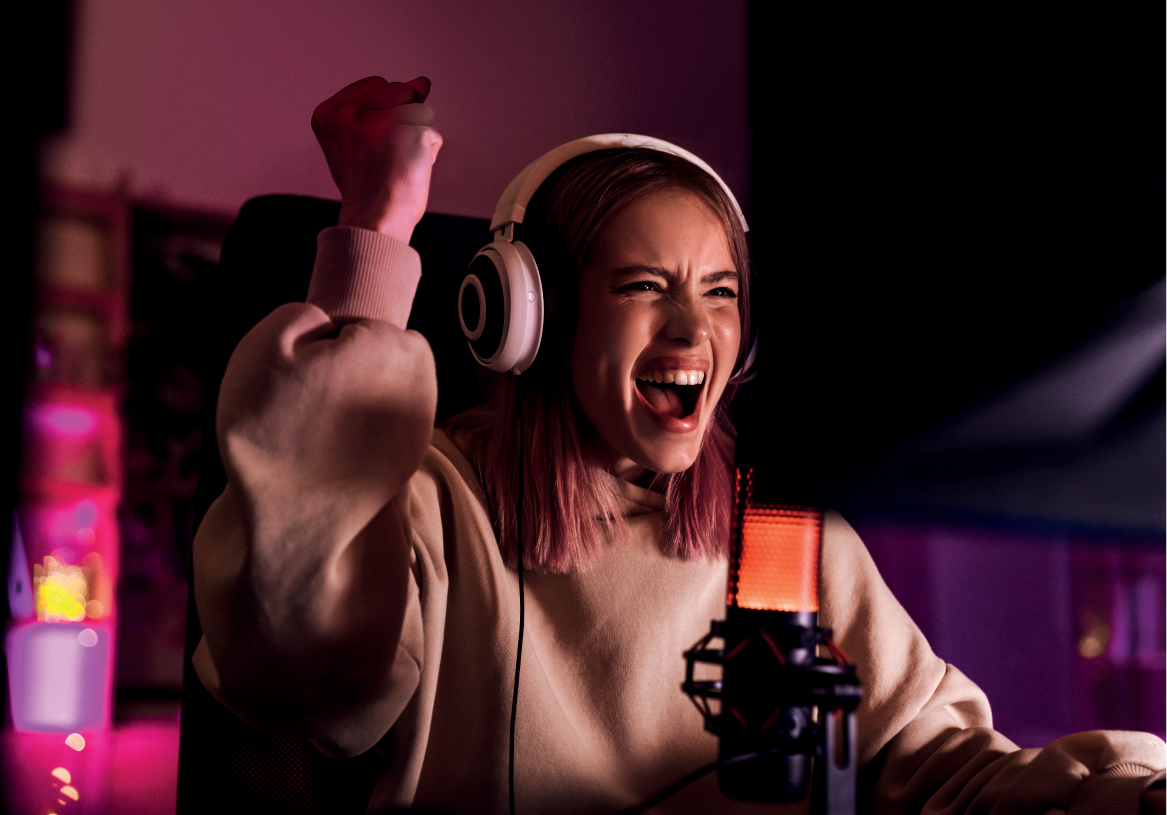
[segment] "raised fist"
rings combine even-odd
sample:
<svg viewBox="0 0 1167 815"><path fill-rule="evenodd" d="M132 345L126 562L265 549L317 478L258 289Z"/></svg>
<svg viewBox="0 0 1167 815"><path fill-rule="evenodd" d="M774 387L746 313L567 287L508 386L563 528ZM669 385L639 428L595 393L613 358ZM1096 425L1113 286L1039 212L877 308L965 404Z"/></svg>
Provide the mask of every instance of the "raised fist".
<svg viewBox="0 0 1167 815"><path fill-rule="evenodd" d="M339 225L375 230L407 242L426 209L432 167L442 144L442 137L430 127L434 111L423 103L430 90L430 81L423 76L406 83L390 83L380 77L368 77L352 83L321 104L313 111L312 126L343 199Z"/></svg>

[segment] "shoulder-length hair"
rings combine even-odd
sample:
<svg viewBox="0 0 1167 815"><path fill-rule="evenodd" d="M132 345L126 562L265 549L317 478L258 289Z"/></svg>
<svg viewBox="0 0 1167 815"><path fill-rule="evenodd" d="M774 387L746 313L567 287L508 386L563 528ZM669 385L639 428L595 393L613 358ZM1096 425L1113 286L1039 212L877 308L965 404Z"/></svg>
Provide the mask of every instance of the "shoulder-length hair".
<svg viewBox="0 0 1167 815"><path fill-rule="evenodd" d="M507 563L516 565L521 494L524 565L564 573L592 561L608 537L622 533L625 523L619 486L596 457L595 429L581 412L566 364L576 327L578 278L598 234L609 220L633 202L662 191L679 189L697 196L720 218L739 279L738 307L743 339L737 366L740 371L749 334L749 262L744 232L729 196L713 177L685 159L646 148L615 148L589 153L567 162L539 187L515 236L530 247L544 281L560 281L544 287L549 296L541 346L536 362L523 375L492 374L485 403L451 419L444 425L479 472L502 554ZM716 407L694 464L683 472L659 476L653 487L663 486L665 501L665 554L681 558L714 557L727 551L732 511L734 434L727 409L736 387L732 378Z"/></svg>

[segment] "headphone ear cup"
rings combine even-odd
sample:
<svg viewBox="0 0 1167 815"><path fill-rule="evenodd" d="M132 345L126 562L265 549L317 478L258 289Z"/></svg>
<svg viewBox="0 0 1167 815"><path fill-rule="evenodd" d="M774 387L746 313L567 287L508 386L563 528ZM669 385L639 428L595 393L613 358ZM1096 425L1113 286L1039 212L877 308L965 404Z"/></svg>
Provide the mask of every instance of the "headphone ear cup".
<svg viewBox="0 0 1167 815"><path fill-rule="evenodd" d="M494 357L499 349L505 328L506 307L501 273L494 262L496 258L483 250L478 253L472 261L458 292L458 309L459 323L472 351L479 362Z"/></svg>
<svg viewBox="0 0 1167 815"><path fill-rule="evenodd" d="M522 373L530 366L538 352L543 330L543 294L537 267L532 255L523 243L497 240L482 249L476 254L460 287L458 297L459 322L475 360L493 371Z"/></svg>

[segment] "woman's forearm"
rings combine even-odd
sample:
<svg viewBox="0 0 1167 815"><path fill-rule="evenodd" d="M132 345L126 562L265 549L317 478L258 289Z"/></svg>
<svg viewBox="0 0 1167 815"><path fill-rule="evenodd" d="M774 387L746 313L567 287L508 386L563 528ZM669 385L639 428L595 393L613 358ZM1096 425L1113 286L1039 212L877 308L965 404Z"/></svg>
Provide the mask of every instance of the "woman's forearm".
<svg viewBox="0 0 1167 815"><path fill-rule="evenodd" d="M201 525L194 543L196 600L205 638L195 662L205 683L225 704L258 728L294 731L313 738L330 752L345 753L369 747L388 728L413 689L420 655L399 647L410 587L410 537L404 492L428 447L436 405L436 383L432 355L423 337L403 329L420 270L412 250L380 234L370 243L356 230L332 229L322 233L312 291L325 309L312 304L286 304L256 326L240 343L227 369L218 405L217 434L229 485Z"/></svg>

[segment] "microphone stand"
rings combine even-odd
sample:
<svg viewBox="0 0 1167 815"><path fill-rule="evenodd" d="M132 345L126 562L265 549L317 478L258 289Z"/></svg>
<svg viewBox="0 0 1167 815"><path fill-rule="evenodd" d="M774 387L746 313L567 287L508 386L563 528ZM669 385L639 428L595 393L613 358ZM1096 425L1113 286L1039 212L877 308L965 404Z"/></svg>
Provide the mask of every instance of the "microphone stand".
<svg viewBox="0 0 1167 815"><path fill-rule="evenodd" d="M686 673L682 688L703 716L705 729L719 736L720 749L719 786L727 797L753 801L790 802L803 799L811 782L811 812L817 815L854 815L856 808L856 729L854 713L862 694L854 666L832 639L832 630L816 626L816 612L761 611L729 605L725 621L712 621L710 632L685 653ZM721 680L695 680L693 671L698 663L722 666ZM828 659L815 655L820 644L832 655ZM724 640L724 648L709 647L715 637ZM709 700L720 700L720 712L714 714ZM813 779L806 777L813 758ZM726 761L740 755L743 761Z"/></svg>

